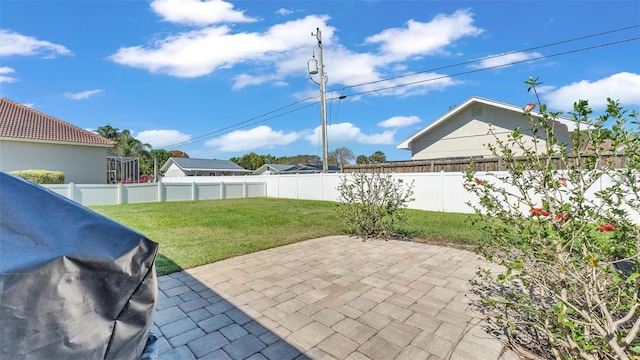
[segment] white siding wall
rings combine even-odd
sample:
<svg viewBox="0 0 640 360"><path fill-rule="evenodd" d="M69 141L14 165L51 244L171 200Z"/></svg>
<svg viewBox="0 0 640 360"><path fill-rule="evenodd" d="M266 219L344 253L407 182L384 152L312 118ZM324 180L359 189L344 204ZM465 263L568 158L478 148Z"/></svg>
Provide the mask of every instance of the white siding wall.
<svg viewBox="0 0 640 360"><path fill-rule="evenodd" d="M186 176L184 172L175 164L171 164L165 173L165 176L172 177Z"/></svg>
<svg viewBox="0 0 640 360"><path fill-rule="evenodd" d="M18 170L32 170L30 169L61 171L65 172L65 183L96 184L106 184L106 148L77 145L70 145L3 140L0 143L0 171L6 172Z"/></svg>
<svg viewBox="0 0 640 360"><path fill-rule="evenodd" d="M456 157L487 156L492 156L485 144L490 143L495 143L495 137L489 133L489 123L494 133L504 140L513 129L520 127L526 139L525 143L530 144L532 139L527 117L520 115L508 110L493 107L483 106L481 114L472 115L472 110L480 107L473 107L468 109L437 126L424 135L416 139L411 143L412 159L417 160ZM558 124L556 130L558 139L563 143L570 144L570 140L566 126ZM544 145L539 150L544 151Z"/></svg>

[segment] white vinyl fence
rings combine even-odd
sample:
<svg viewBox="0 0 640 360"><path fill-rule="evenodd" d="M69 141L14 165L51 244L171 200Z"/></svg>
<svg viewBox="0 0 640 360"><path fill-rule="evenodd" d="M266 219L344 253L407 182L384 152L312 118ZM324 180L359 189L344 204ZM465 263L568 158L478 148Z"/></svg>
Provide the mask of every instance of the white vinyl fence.
<svg viewBox="0 0 640 360"><path fill-rule="evenodd" d="M337 188L344 176L350 178L352 174L306 174L239 176L166 177L159 183L138 184L92 185L67 184L61 185L45 185L51 190L84 205L109 205L150 202L202 200L235 198L262 197L331 201L338 201L339 195ZM476 203L475 197L463 188L464 174L459 172L442 172L438 173L408 173L394 174L393 179L401 179L406 185L413 182L414 200L408 204L408 208L431 211L459 213L472 213L472 209L467 203ZM590 189L588 197L595 200L594 193L612 185L612 180L603 178ZM494 182L495 176L477 173L478 178ZM640 215L636 213L632 215L636 222L640 223ZM493 175L502 176L507 173L497 172Z"/></svg>
<svg viewBox="0 0 640 360"><path fill-rule="evenodd" d="M188 183L184 182L165 183L165 182L137 184L106 184L102 185L92 184L77 184L43 185L48 189L81 204L86 206L97 205L108 205L173 201L209 200L254 197L264 197L266 194L264 182L248 181L231 182L229 183L219 182L204 183L193 181Z"/></svg>

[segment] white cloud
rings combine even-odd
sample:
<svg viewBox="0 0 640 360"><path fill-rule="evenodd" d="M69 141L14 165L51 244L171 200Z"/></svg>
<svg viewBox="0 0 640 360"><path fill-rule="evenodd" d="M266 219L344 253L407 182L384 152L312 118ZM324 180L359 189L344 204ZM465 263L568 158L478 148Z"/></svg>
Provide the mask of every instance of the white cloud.
<svg viewBox="0 0 640 360"><path fill-rule="evenodd" d="M89 90L76 93L72 93L68 92L64 93L65 97L75 100L79 100L86 99L94 95L102 92L102 90L100 89L96 89L92 90Z"/></svg>
<svg viewBox="0 0 640 360"><path fill-rule="evenodd" d="M66 47L46 41L40 40L30 36L27 36L6 30L0 30L0 52L0 56L22 55L26 56L30 55L43 54L45 58L52 58L58 55L73 55Z"/></svg>
<svg viewBox="0 0 640 360"><path fill-rule="evenodd" d="M250 70L245 70L234 78L233 90L265 84L283 84L287 78L307 73L306 64L315 43L309 32L317 28L322 29L325 64L332 85L366 83L375 82L369 85L358 87L359 91L370 91L385 88L394 88L388 90L372 92L375 96L396 96L422 94L435 89L442 89L461 83L436 73L425 74L375 83L376 81L397 76L407 71L407 65L403 61L412 61L420 57L436 53L445 53L446 48L452 46L461 38L478 36L483 30L473 26L473 15L467 10L460 10L450 14L439 14L431 22L408 21L405 27L388 29L365 39L366 44L378 45L372 52L357 53L340 44L335 36L336 29L327 24L330 18L325 15L310 15L302 18L273 25L262 32L240 32L234 24L212 26L176 33L149 44L119 48L109 59L122 65L140 68L152 72L187 78L203 76L221 69L228 69L241 65L249 66ZM195 6L192 0L187 2L171 2L172 6ZM156 5L168 0L156 0ZM416 84L405 86L409 81ZM211 51L216 49L224 49L224 51ZM196 6L204 6L201 1Z"/></svg>
<svg viewBox="0 0 640 360"><path fill-rule="evenodd" d="M397 28L387 29L378 34L368 37L365 41L368 43L379 43L382 52L393 58L402 59L412 56L423 55L445 52L445 47L457 40L464 37L471 36L478 36L484 31L472 25L473 21L473 15L467 10L459 10L450 15L442 14L437 15L433 20L427 23L411 20L408 21L405 28Z"/></svg>
<svg viewBox="0 0 640 360"><path fill-rule="evenodd" d="M263 33L232 33L230 26L214 26L181 33L160 40L149 46L134 46L121 48L109 58L113 61L120 64L144 69L152 72L169 74L178 77L196 77L206 75L220 68L230 68L239 63L258 63L262 69L266 63L281 67L278 63L288 58L300 56L301 60L295 67L298 71L306 65L310 41L309 31L326 22L327 17L309 16L302 19L291 21L273 26ZM302 50L307 54L302 61Z"/></svg>
<svg viewBox="0 0 640 360"><path fill-rule="evenodd" d="M421 122L420 118L417 116L395 116L383 121L376 124L381 127L390 128L397 128L409 126Z"/></svg>
<svg viewBox="0 0 640 360"><path fill-rule="evenodd" d="M256 21L255 19L245 16L243 11L234 10L231 3L219 0L153 0L150 5L153 11L162 17L165 21L182 24L203 26L221 23L243 23Z"/></svg>
<svg viewBox="0 0 640 360"><path fill-rule="evenodd" d="M152 130L148 130L142 131L136 135L136 139L140 140L141 142L151 144L153 148L162 148L166 146L172 145L185 142L191 140L191 136L184 134L177 130L159 130L156 129Z"/></svg>
<svg viewBox="0 0 640 360"><path fill-rule="evenodd" d="M546 88L542 96L545 103L552 109L567 111L573 111L573 103L579 100L588 100L591 108L595 110L602 110L606 108L606 99L611 98L615 100L619 100L622 106L640 106L640 74L626 72L622 72L610 76L606 78L591 82L587 80L576 82L556 89Z"/></svg>
<svg viewBox="0 0 640 360"><path fill-rule="evenodd" d="M488 58L482 59L478 64L474 64L470 65L471 68L482 69L489 68L504 67L508 66L513 63L517 63L541 57L542 55L536 52L529 53L521 52L506 54L501 54L493 55Z"/></svg>
<svg viewBox="0 0 640 360"><path fill-rule="evenodd" d="M275 131L267 126L259 126L249 130L237 130L216 138L210 140L205 143L206 146L215 147L224 152L245 151L261 148L271 148L282 145L286 145L296 141L301 136L297 133L293 132L286 133L282 131Z"/></svg>
<svg viewBox="0 0 640 360"><path fill-rule="evenodd" d="M33 108L35 104L36 103L24 103L23 105L29 108Z"/></svg>
<svg viewBox="0 0 640 360"><path fill-rule="evenodd" d="M355 126L351 123L346 122L343 123L328 125L327 130L328 143L333 145L353 143L353 142L361 144L395 144L394 136L396 131L390 130L375 134L364 134L361 129ZM321 143L321 127L319 126L314 129L312 133L306 136L305 139L309 141L311 145L316 146Z"/></svg>
<svg viewBox="0 0 640 360"><path fill-rule="evenodd" d="M17 79L13 77L5 75L3 74L10 74L15 72L15 70L9 67L0 67L0 83L11 83L17 81Z"/></svg>
<svg viewBox="0 0 640 360"><path fill-rule="evenodd" d="M289 15L294 12L293 11L288 9L282 8L281 8L276 11L276 14L285 16L288 15Z"/></svg>

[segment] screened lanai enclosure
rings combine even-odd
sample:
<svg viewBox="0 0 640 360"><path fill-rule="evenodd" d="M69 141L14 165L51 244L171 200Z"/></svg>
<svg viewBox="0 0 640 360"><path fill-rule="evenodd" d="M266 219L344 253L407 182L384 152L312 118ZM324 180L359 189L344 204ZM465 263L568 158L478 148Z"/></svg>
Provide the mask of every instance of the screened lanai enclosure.
<svg viewBox="0 0 640 360"><path fill-rule="evenodd" d="M140 182L139 158L125 157L116 154L108 153L107 155L107 183L111 184L122 183L136 183Z"/></svg>

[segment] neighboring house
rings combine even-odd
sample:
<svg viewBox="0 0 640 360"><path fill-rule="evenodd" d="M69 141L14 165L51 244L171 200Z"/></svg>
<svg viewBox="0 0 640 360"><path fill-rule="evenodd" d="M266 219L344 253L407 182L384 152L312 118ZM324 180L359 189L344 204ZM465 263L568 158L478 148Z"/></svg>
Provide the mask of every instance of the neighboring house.
<svg viewBox="0 0 640 360"><path fill-rule="evenodd" d="M279 174L283 173L290 169L294 167L296 165L284 164L264 164L253 172L253 175L260 175Z"/></svg>
<svg viewBox="0 0 640 360"><path fill-rule="evenodd" d="M523 116L523 107L512 105L474 96L465 101L403 141L396 148L410 150L412 160L445 159L480 157L492 157L491 153L484 144L495 143L495 136L489 133L489 123L495 135L504 140L514 129L519 128L523 135L525 143L532 144L532 134L529 123L529 116ZM563 144L571 145L570 133L575 129L575 124L570 118L558 118L554 128L557 139ZM536 116L541 115L535 111L531 111L531 115ZM540 151L544 151L544 143L541 148L539 144Z"/></svg>
<svg viewBox="0 0 640 360"><path fill-rule="evenodd" d="M107 180L106 168L107 162L107 150L116 144L112 141L93 133L5 98L0 98L0 171L7 172L18 170L29 170L34 169L43 170L62 171L65 175L65 183L96 184L105 184Z"/></svg>
<svg viewBox="0 0 640 360"><path fill-rule="evenodd" d="M293 167L292 167L284 172L289 174L294 173L294 174L301 173L321 173L323 169L321 165L299 164ZM333 173L337 173L341 172L341 168L336 166L328 165L328 172Z"/></svg>
<svg viewBox="0 0 640 360"><path fill-rule="evenodd" d="M285 174L318 173L322 173L322 165L301 164L295 165L273 164L265 164L253 172L253 175ZM341 168L336 166L328 166L328 172L334 173L341 172Z"/></svg>
<svg viewBox="0 0 640 360"><path fill-rule="evenodd" d="M252 171L245 169L234 163L228 160L206 159L180 158L170 157L160 170L163 172L165 177L203 176L243 175L252 173Z"/></svg>

